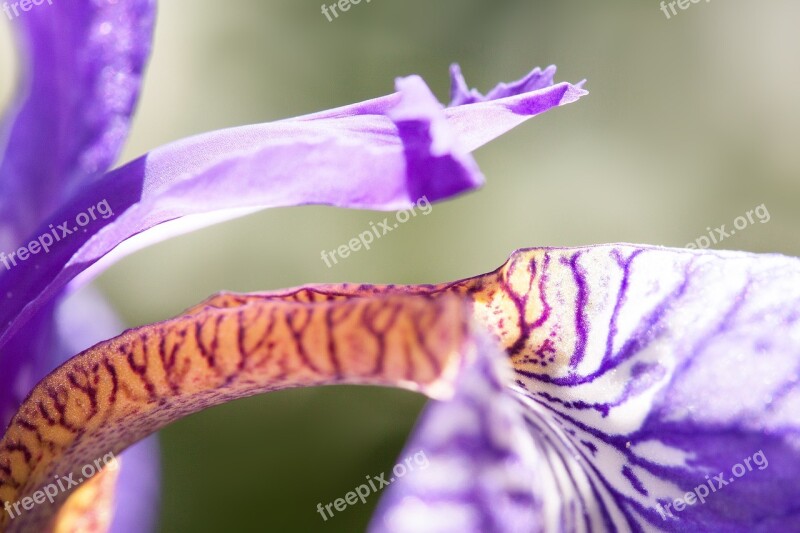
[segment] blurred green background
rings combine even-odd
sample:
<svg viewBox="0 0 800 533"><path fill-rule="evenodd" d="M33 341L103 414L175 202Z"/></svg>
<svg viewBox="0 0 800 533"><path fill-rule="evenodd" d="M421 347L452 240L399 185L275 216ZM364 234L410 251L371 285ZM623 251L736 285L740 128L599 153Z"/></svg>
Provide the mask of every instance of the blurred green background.
<svg viewBox="0 0 800 533"><path fill-rule="evenodd" d="M211 129L280 119L390 93L395 76L420 73L444 101L448 95L448 64L459 61L470 84L486 91L498 81L518 78L537 65L558 64L558 80L578 81L586 77L591 94L580 102L542 115L475 154L489 182L482 191L435 207L429 216L414 218L397 231L330 269L320 260L320 251L338 246L384 215L317 207L272 210L193 233L141 251L111 268L98 283L129 326L163 320L219 290L256 291L317 282L440 282L492 270L515 248L540 245L571 246L614 241L681 246L765 203L771 221L751 225L716 247L800 255L800 148L800 31L800 4L796 0L701 2L667 21L657 1L598 2L509 0L376 0L358 5L331 23L320 13L321 0L162 0L154 52L140 108L123 161L167 142ZM314 508L342 496L365 478L391 468L424 402L415 395L394 391L351 387L274 393L211 409L175 424L161 433L164 467L162 531L363 531L377 498L349 508L324 524ZM0 105L6 102L15 81L8 25L0 26Z"/></svg>

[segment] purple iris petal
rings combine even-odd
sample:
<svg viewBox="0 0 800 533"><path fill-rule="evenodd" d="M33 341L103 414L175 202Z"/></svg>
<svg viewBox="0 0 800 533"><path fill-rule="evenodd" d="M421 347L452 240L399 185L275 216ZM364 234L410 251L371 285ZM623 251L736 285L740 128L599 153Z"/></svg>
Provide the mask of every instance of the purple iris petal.
<svg viewBox="0 0 800 533"><path fill-rule="evenodd" d="M0 420L0 426L4 431L19 406L35 384L62 361L54 360L63 355L58 349L58 344L54 310L55 304L51 303L47 306L21 329L20 333L12 338L4 347L0 348Z"/></svg>
<svg viewBox="0 0 800 533"><path fill-rule="evenodd" d="M800 484L800 418L800 261L794 258L729 252L700 252L619 245L574 249L523 250L515 254L507 270L507 289L519 288L518 299L531 325L521 331L532 347L530 355L514 353L515 377L507 383L506 396L522 405L528 437L537 450L536 468L527 472L542 502L541 522L528 523L528 531L795 531L800 523ZM389 495L376 524L390 524L404 508L424 511L471 506L477 518L492 514L484 501L423 476L409 477ZM449 449L430 439L447 431L446 417L434 425L426 418L415 446L432 445L431 472L439 450L461 455L464 430L454 431ZM472 452L481 456L491 452L490 432L476 403L472 412L487 433L486 444ZM468 483L476 488L505 473L488 470ZM465 412L458 396L451 407L435 405L432 412ZM433 531L463 531L461 522L452 521ZM451 468L444 453L442 469Z"/></svg>
<svg viewBox="0 0 800 533"><path fill-rule="evenodd" d="M113 165L125 140L151 44L155 12L155 0L129 0L122 2L99 0L75 2L56 2L35 6L14 21L23 61L22 87L0 129L0 251L9 252L27 243L21 239L41 224L69 194L97 180ZM72 309L55 316L59 305L54 299L0 351L0 423L3 427L28 391L41 377L77 351L119 332L120 328L109 308L98 297L87 294L80 297L79 313ZM117 487L120 512L114 523L114 531L152 531L158 504L158 449L153 438L125 453ZM18 279L19 285L9 285L4 301L18 288L29 284Z"/></svg>
<svg viewBox="0 0 800 533"><path fill-rule="evenodd" d="M465 149L473 151L532 117L555 107L576 101L587 92L577 85L562 82L543 89L538 89L529 93L513 94L498 100L489 100L461 106L450 107L445 110L448 122L460 139Z"/></svg>
<svg viewBox="0 0 800 533"><path fill-rule="evenodd" d="M74 355L99 342L119 334L125 328L111 307L100 294L89 286L76 293L58 298L51 302L18 332L0 351L2 362L0 374L0 427L5 428L14 413L32 388L48 373Z"/></svg>
<svg viewBox="0 0 800 533"><path fill-rule="evenodd" d="M64 230L53 230L46 222L31 237L56 232L60 238L47 254L35 255L0 277L0 293L8 296L0 312L0 343L6 342L21 325L74 278L126 240L160 224L189 215L201 215L219 210L313 204L375 209L403 209L424 195L432 202L477 188L484 180L468 152L544 110L576 100L584 91L566 83L481 104L443 109L418 76L398 80L399 95L325 113L296 119L219 131L187 139L159 149L111 173L76 196L49 219L56 225L67 220ZM116 216L93 220L90 232L80 230L72 223L78 214L105 201Z"/></svg>
<svg viewBox="0 0 800 533"><path fill-rule="evenodd" d="M11 242L0 242L4 250L15 245L44 220L44 216L58 208L66 193L97 179L114 163L127 134L131 115L138 96L143 69L149 54L155 11L155 0L44 2L15 19L24 66L22 86L4 129L9 131L0 169L0 225L11 231Z"/></svg>
<svg viewBox="0 0 800 533"><path fill-rule="evenodd" d="M27 67L21 92L3 129L3 157L0 166L0 324L0 421L4 424L36 381L70 355L119 331L111 312L98 297L82 295L80 310L57 316L58 303L71 280L73 290L127 250L155 238L265 207L311 204L390 210L407 207L423 196L434 202L480 187L484 180L469 152L538 113L575 100L585 92L568 84L536 87L520 83L467 110L445 109L417 75L398 80L396 94L296 119L214 132L171 144L107 174L125 140L150 46L154 13L154 0L102 1L42 6L20 19L20 38ZM119 494L115 531L151 529L157 500L157 453L152 442L124 454ZM64 320L72 323L64 333Z"/></svg>
<svg viewBox="0 0 800 533"><path fill-rule="evenodd" d="M536 68L524 77L517 81L509 83L501 83L485 95L474 89L470 89L463 76L459 65L453 64L451 68L451 106L455 106L495 100L547 88L553 84L556 67L552 65L543 70Z"/></svg>
<svg viewBox="0 0 800 533"><path fill-rule="evenodd" d="M0 169L0 324L0 422L4 424L34 383L68 356L119 332L120 326L101 297L88 291L62 302L67 285L81 273L83 282L105 265L143 233L158 237L156 226L181 219L181 231L223 217L258 208L315 203L357 208L392 209L407 207L423 195L433 202L477 188L484 180L469 152L536 114L577 99L585 92L568 84L552 85L553 70L536 71L518 83L500 86L485 97L474 97L469 109L442 107L418 76L398 80L398 93L382 98L292 120L219 131L174 143L109 173L127 134L152 38L155 0L97 0L38 6L17 20L25 67L22 89L4 125ZM158 498L158 452L152 438L123 454L113 531L145 531L153 528Z"/></svg>
<svg viewBox="0 0 800 533"><path fill-rule="evenodd" d="M128 449L121 455L119 476L116 487L114 516L110 533L140 533L150 531L156 531L160 500L160 458L157 436L151 436Z"/></svg>

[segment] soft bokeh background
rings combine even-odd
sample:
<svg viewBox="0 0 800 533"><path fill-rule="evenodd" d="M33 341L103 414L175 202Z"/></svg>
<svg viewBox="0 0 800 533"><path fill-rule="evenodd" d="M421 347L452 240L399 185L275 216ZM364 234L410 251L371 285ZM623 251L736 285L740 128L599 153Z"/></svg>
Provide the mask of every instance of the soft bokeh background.
<svg viewBox="0 0 800 533"><path fill-rule="evenodd" d="M615 2L503 0L378 0L360 4L330 23L320 12L320 0L163 0L154 52L140 109L124 161L166 142L211 129L288 117L386 94L399 74L421 73L444 100L448 93L447 65L459 61L470 83L485 91L498 81L520 77L535 65L558 64L560 80L588 79L589 98L534 120L476 153L489 182L481 192L443 204L330 269L319 258L386 215L312 207L268 211L166 242L125 259L98 281L130 327L167 318L219 290L256 291L316 282L358 281L407 283L451 280L493 269L515 248L540 245L568 246L621 241L681 246L758 206L765 203L771 221L753 224L716 247L800 255L800 98L800 4L796 0L700 2L667 21L656 0ZM393 465L424 401L408 393L360 387L274 393L209 410L167 428L161 435L164 457L163 531L363 531L377 498L350 508L324 523L315 509ZM14 59L6 20L0 27L0 106L6 102L14 82Z"/></svg>

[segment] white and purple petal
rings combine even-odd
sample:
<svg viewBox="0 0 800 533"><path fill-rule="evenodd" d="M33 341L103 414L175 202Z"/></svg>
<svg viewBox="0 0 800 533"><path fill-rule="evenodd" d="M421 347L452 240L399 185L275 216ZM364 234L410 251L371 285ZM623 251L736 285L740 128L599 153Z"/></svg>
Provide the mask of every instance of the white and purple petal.
<svg viewBox="0 0 800 533"><path fill-rule="evenodd" d="M602 247L544 252L539 262L540 302L550 302L547 315L537 327L540 335L553 340L553 355L569 364L538 369L518 364L515 394L525 406L532 434L550 434L548 439L571 469L562 481L572 494L582 500L582 511L569 518L578 530L601 530L613 527L636 531L661 530L769 531L790 529L800 525L799 488L795 480L800 473L800 261L791 258L727 252L696 252L626 246Z"/></svg>

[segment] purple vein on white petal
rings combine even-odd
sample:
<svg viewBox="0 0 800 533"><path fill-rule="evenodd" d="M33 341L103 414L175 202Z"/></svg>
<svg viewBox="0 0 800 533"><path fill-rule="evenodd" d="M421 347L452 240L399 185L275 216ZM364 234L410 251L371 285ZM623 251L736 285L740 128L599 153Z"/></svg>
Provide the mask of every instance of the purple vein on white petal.
<svg viewBox="0 0 800 533"><path fill-rule="evenodd" d="M549 333L556 327L556 353L566 368L549 368L557 378L546 379L517 369L502 392L521 407L523 426L534 448L520 447L535 455L525 460L532 505L527 516L523 531L764 531L791 531L800 523L800 485L800 377L800 260L726 252L700 252L619 245L572 249L522 250L514 254L503 274L507 290L517 293L513 303L536 327L522 336L539 344L512 347L515 364L529 364L526 355L552 339ZM485 502L467 490L459 490L458 477L449 485L421 476L402 480L382 502L372 529L389 532L421 527L421 531L517 531L519 524L493 522ZM452 401L433 403L406 451L422 446L432 450L431 466L438 457L447 472L447 457L464 448L464 435L480 430L492 434L484 418L454 423L458 410L487 411L499 400L488 394L476 403L457 395ZM754 469L742 479L710 495L705 503L692 505L662 520L662 509L720 472L726 472L757 452L769 457L769 467ZM481 459L482 448L472 448L473 460L485 460L483 468L468 467L470 488L485 487L490 460ZM576 346L585 345L583 357L575 360ZM491 372L479 373L491 383ZM576 331L586 325L583 338ZM550 302L549 314L541 303Z"/></svg>
<svg viewBox="0 0 800 533"><path fill-rule="evenodd" d="M560 272L550 272L546 292L556 299L570 296L576 309L589 308L585 356L579 360L571 359L580 340L577 331L557 348L572 364L559 379L517 371L515 382L535 441L543 438L561 451L564 461L572 466L560 484L583 492L579 500L600 506L599 514L590 512L592 530L631 529L635 531L705 529L716 523L721 531L749 531L800 523L800 510L790 506L774 510L771 500L778 499L784 506L800 493L789 480L798 473L800 422L789 406L800 406L798 371L800 364L800 261L787 258L729 253L705 253L619 246L550 251ZM667 504L705 481L704 475L725 471L762 447L781 468L753 472L744 480L714 495L704 505L687 507L678 517L662 521L655 503ZM565 325L576 330L580 323L576 315L562 315ZM768 324L782 325L785 329L777 338ZM769 490L770 498L756 499L751 493ZM724 508L737 508L738 519ZM736 394L743 385L749 394ZM583 297L578 286L587 287Z"/></svg>

